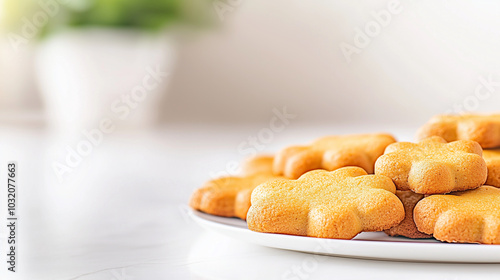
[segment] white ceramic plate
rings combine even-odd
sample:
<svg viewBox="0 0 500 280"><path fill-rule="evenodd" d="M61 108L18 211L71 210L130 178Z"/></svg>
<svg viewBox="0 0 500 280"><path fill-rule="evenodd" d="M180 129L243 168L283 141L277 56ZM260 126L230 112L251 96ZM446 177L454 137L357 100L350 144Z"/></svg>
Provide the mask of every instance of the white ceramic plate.
<svg viewBox="0 0 500 280"><path fill-rule="evenodd" d="M433 239L411 239L395 237L390 237L381 232L367 233L361 233L352 240L327 239L288 235L260 233L251 231L247 228L246 222L236 218L226 218L214 216L191 210L190 214L195 221L204 228L241 240L264 246L289 250L326 255L370 259L405 261L444 262L487 263L500 263L500 245L458 244L442 243Z"/></svg>

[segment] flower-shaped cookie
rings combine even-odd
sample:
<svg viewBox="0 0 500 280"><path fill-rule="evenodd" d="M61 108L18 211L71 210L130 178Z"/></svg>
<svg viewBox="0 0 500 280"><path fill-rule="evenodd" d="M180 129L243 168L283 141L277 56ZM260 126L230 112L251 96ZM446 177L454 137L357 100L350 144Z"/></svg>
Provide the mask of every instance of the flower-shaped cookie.
<svg viewBox="0 0 500 280"><path fill-rule="evenodd" d="M276 176L272 174L272 165L273 157L267 156L259 156L246 161L243 167L244 176L232 176L224 177L209 181L202 187L194 191L192 195L189 203L192 208L198 210L214 215L229 217L237 217L245 220L250 204L251 194L254 188L260 184L270 180L281 178L281 176Z"/></svg>
<svg viewBox="0 0 500 280"><path fill-rule="evenodd" d="M383 134L367 134L363 135L332 136L320 138L308 146L294 146L286 148L277 154L274 161L274 173L289 178L295 179L307 172L316 169L323 169L331 171L342 167L351 166L357 166L363 168L369 173L373 173L374 168L374 164L378 157L383 154L386 147L390 144L396 141L391 135Z"/></svg>
<svg viewBox="0 0 500 280"><path fill-rule="evenodd" d="M470 140L478 142L482 148L491 148L500 146L500 114L486 115L465 114L463 115L442 115L433 117L429 122L419 129L417 136L418 139L423 139L432 136L439 136L448 141L463 140Z"/></svg>
<svg viewBox="0 0 500 280"><path fill-rule="evenodd" d="M477 188L486 182L487 170L486 164L482 157L482 148L474 141L463 140L447 143L443 138L435 136L423 140L418 143L400 142L392 144L387 147L385 153L377 161L375 165L375 174L380 175L384 175L392 179L399 190L411 190L414 192L422 194L440 194Z"/></svg>
<svg viewBox="0 0 500 280"><path fill-rule="evenodd" d="M429 234L433 234L436 239L448 242L474 243L493 244L500 244L500 189L489 186L483 186L476 189L467 191L444 195L433 195L425 198L418 203L414 210L414 216L415 222L419 230Z"/></svg>
<svg viewBox="0 0 500 280"><path fill-rule="evenodd" d="M272 173L273 166L274 156L266 155L261 155L257 156L251 157L245 160L242 165L242 171L243 175L251 175L261 173Z"/></svg>
<svg viewBox="0 0 500 280"><path fill-rule="evenodd" d="M379 231L390 228L402 221L405 215L403 205L394 193L396 189L390 179L384 176L372 175L367 175L366 171L358 167L345 167L330 172L323 170L317 170L306 173L297 180L283 179L275 180L259 185L252 193L252 203L247 216L248 227L253 231L307 236L325 238L350 239L363 231Z"/></svg>
<svg viewBox="0 0 500 280"><path fill-rule="evenodd" d="M483 157L486 163L488 169L488 173L487 180L485 184L500 188L500 149L493 149L489 150L483 150Z"/></svg>
<svg viewBox="0 0 500 280"><path fill-rule="evenodd" d="M397 190L396 194L403 204L405 211L405 217L403 221L399 224L389 229L384 231L387 235L392 236L402 236L410 238L430 238L433 236L420 232L416 227L413 216L414 208L419 201L424 198L424 195L415 193L411 191L405 191Z"/></svg>

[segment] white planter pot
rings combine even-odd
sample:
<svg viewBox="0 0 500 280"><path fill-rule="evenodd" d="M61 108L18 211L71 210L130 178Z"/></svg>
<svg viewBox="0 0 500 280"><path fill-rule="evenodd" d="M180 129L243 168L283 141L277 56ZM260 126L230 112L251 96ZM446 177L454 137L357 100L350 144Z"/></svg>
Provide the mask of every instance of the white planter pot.
<svg viewBox="0 0 500 280"><path fill-rule="evenodd" d="M98 128L102 121L111 119L116 128L141 128L153 124L159 114L162 96L165 92L174 61L174 44L167 35L150 34L132 30L104 29L76 29L53 35L41 43L38 50L36 64L37 78L46 108L49 124L58 131L77 133L83 129L91 129Z"/></svg>
<svg viewBox="0 0 500 280"><path fill-rule="evenodd" d="M24 115L31 111L40 109L40 101L35 83L34 68L33 70L35 50L33 44L23 45L22 47L16 48L9 40L5 38L4 34L0 33L0 106L2 113L8 112L9 114L16 113L20 113Z"/></svg>

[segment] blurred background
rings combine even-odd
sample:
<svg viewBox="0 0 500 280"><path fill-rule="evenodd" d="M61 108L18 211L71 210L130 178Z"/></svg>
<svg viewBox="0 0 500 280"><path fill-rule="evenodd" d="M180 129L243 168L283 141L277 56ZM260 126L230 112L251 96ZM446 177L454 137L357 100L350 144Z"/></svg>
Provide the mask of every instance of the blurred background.
<svg viewBox="0 0 500 280"><path fill-rule="evenodd" d="M498 4L494 1L412 1L400 4L384 25L370 25L388 10L388 1L352 1L345 3L326 1L220 1L205 2L209 22L196 22L204 25L200 32L179 38L178 24L188 20L183 14L171 19L157 19L159 25L168 20L166 35L173 41L164 48L171 67L168 87L162 90L161 112L161 122L266 122L273 107L285 105L305 122L358 122L371 121L415 124L425 122L430 116L450 110L456 103L473 111L493 111L500 100L500 94L494 91L486 100L472 100L481 78L500 81L498 69L500 37L497 27L500 20L495 12ZM62 13L52 11L77 10L93 1L68 0L26 1L2 0L3 34L7 35L0 45L0 106L2 113L20 117L36 113L45 117L49 112L52 97L41 93L55 85L48 85L39 79L50 79L50 74L35 72L36 54L42 44L48 45L58 38L61 44L77 44L54 55L81 68L74 71L91 71L90 60L80 64L77 57L84 54L106 56L106 50L90 50L91 46L116 44L123 39L122 50L112 53L121 64L108 83L126 80L127 51L132 52L132 43L108 29L137 29L147 31L153 27L132 22L120 22L120 17L135 16L118 7L132 1L102 1L116 4L95 8L105 20L73 12L66 21L60 19ZM68 34L52 38L72 20L77 28L105 29L105 35L81 34L72 37ZM38 66L47 73L51 59ZM75 94L76 90L59 89L64 95ZM93 39L85 40L86 48L76 41L85 37ZM44 24L46 17L54 25L47 29ZM47 33L41 40L35 33L43 31ZM159 46L154 46L142 45L143 51ZM361 35L368 26L370 35ZM146 6L161 2L150 0ZM46 13L41 3L47 3Z"/></svg>
<svg viewBox="0 0 500 280"><path fill-rule="evenodd" d="M211 178L236 173L240 160L258 153L272 153L290 144L307 143L320 136L336 134L388 131L402 140L413 140L414 131L432 116L439 113L494 112L500 108L500 3L496 1L421 1L187 0L0 0L0 165L14 159L20 165L22 226L19 251L20 274L2 275L7 270L0 266L0 279L205 279L231 279L237 269L246 269L248 278L260 278L235 256L244 251L251 255L263 249L235 243L202 232L187 216L187 202L192 191ZM277 267L287 268L302 257L287 254ZM6 231L0 227L0 252L4 252ZM233 260L232 270L223 270L228 259ZM266 264L253 258L254 267ZM7 198L0 192L1 202Z"/></svg>

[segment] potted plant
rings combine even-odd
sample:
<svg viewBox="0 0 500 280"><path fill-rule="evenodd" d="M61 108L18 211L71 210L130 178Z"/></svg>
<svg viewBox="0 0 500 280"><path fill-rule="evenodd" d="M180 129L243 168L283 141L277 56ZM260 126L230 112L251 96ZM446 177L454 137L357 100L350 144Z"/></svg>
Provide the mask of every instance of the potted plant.
<svg viewBox="0 0 500 280"><path fill-rule="evenodd" d="M74 1L60 0L51 2L51 7L41 7L40 12L45 12L48 19L40 30L41 39L37 55L36 66L37 79L46 107L50 125L61 130L77 133L84 128L89 129L97 128L103 120L111 119L115 127L141 127L153 124L159 112L160 99L166 88L175 60L175 40L173 35L178 30L187 26L199 26L210 21L205 0L84 0Z"/></svg>

